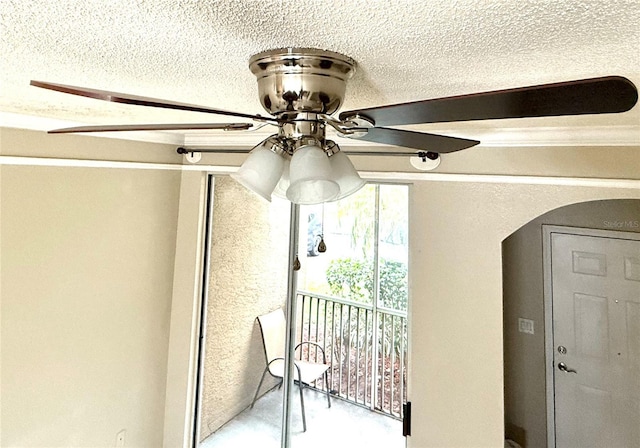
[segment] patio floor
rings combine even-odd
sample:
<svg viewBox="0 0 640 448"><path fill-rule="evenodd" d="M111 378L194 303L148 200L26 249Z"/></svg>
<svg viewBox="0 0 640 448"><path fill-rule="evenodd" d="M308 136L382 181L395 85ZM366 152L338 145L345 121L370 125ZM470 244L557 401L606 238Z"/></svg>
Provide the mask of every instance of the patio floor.
<svg viewBox="0 0 640 448"><path fill-rule="evenodd" d="M353 448L366 446L368 448L405 448L406 440L402 435L402 422L337 398L331 400L331 408L327 408L326 395L310 389L305 389L304 394L307 424L307 432L302 432L299 395L296 387L292 405L292 448ZM280 432L282 415L282 390L274 389L258 400L253 409L247 409L230 421L200 444L198 448L231 448L245 447L280 448Z"/></svg>

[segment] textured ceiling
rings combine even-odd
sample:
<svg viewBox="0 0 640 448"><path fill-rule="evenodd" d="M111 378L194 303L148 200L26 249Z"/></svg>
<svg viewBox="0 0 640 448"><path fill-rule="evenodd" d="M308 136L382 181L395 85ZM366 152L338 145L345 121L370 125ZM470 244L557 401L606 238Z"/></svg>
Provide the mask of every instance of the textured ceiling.
<svg viewBox="0 0 640 448"><path fill-rule="evenodd" d="M356 60L359 69L349 84L344 109L608 75L623 75L640 85L640 0L432 0L428 1L368 0L255 0L216 1L160 0L43 0L39 1L1 0L0 9L1 112L90 123L183 122L230 121L224 117L113 104L29 87L30 78L155 97L250 113L263 113L258 100L255 78L248 69L249 56L268 49L284 47L314 47L340 52ZM446 124L446 129L462 129L579 126L640 126L640 105L623 115L493 121L480 123ZM411 128L433 131L439 126L428 125Z"/></svg>

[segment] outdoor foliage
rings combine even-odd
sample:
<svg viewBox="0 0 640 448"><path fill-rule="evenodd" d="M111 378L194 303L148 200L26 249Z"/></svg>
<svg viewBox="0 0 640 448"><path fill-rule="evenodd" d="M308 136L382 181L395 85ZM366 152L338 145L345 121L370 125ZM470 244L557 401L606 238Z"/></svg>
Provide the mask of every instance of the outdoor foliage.
<svg viewBox="0 0 640 448"><path fill-rule="evenodd" d="M326 278L332 294L361 303L371 303L373 296L373 267L372 262L351 258L333 259L329 265L326 272Z"/></svg>
<svg viewBox="0 0 640 448"><path fill-rule="evenodd" d="M332 260L327 269L326 276L332 293L337 296L347 298L355 302L371 304L374 296L373 285L374 280L373 269L373 263L362 260L350 258ZM380 260L379 276L380 280L380 305L385 308L389 308L395 310L406 311L408 294L407 287L407 266L403 263L385 260ZM392 320L385 320L380 329L384 336L382 342L385 346L386 351L394 350L399 354L401 344L406 342L406 335L404 329L399 326L392 324ZM344 321L344 334L348 334L350 329L356 328L353 322ZM363 334L359 337L370 337L371 335ZM356 335L348 335L349 340Z"/></svg>
<svg viewBox="0 0 640 448"><path fill-rule="evenodd" d="M405 311L407 310L408 284L407 269L407 265L401 262L380 260L380 281L379 292L382 305L387 308Z"/></svg>
<svg viewBox="0 0 640 448"><path fill-rule="evenodd" d="M331 260L326 272L326 276L331 292L338 297L343 297L361 303L371 303L374 293L374 282L373 263L369 261L351 258ZM379 291L381 306L397 310L406 310L406 303L408 294L407 287L407 266L403 263L395 261L380 260L379 274L380 280Z"/></svg>

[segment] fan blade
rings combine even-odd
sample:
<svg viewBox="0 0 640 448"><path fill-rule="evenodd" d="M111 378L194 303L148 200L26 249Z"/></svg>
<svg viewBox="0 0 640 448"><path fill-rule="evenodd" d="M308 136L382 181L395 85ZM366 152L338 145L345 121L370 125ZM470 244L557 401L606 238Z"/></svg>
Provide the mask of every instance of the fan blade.
<svg viewBox="0 0 640 448"><path fill-rule="evenodd" d="M378 128L376 127L367 129L366 134L361 137L357 137L357 139L372 142L413 148L438 153L449 153L465 149L481 143L478 141L427 133L388 128Z"/></svg>
<svg viewBox="0 0 640 448"><path fill-rule="evenodd" d="M179 124L145 124L123 125L108 125L82 126L58 129L47 131L51 134L74 133L107 132L130 131L145 131L168 130L183 130L212 129L210 130L220 129L229 131L234 130L246 130L254 126L249 123L181 123Z"/></svg>
<svg viewBox="0 0 640 448"><path fill-rule="evenodd" d="M107 101L119 103L154 107L216 114L221 115L233 116L261 121L276 121L273 118L241 113L209 108L208 107L176 102L160 99L144 97L140 96L94 89L52 83L33 80L29 83L33 86L55 91Z"/></svg>
<svg viewBox="0 0 640 448"><path fill-rule="evenodd" d="M633 83L624 77L611 76L605 77L518 88L442 98L342 112L339 119L344 121L356 115L364 116L374 121L376 126L497 119L553 116L613 113L624 112L631 109L636 103L638 98L637 90Z"/></svg>

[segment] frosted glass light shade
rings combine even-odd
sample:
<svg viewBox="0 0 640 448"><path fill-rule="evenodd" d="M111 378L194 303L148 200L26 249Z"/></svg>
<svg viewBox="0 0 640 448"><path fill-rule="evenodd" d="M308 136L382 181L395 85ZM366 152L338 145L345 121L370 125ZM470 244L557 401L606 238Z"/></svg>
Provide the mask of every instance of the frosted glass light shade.
<svg viewBox="0 0 640 448"><path fill-rule="evenodd" d="M268 201L271 201L271 195L283 172L284 166L284 158L261 145L255 148L249 155L237 172L229 175L235 180L245 187L257 194Z"/></svg>
<svg viewBox="0 0 640 448"><path fill-rule="evenodd" d="M340 190L338 183L333 180L332 169L328 157L320 147L313 145L301 146L293 155L290 164L290 185L286 193L287 198L293 203L302 204L316 204L326 202L332 200L339 194Z"/></svg>
<svg viewBox="0 0 640 448"><path fill-rule="evenodd" d="M334 200L338 200L353 194L365 185L365 181L360 177L349 158L342 152L340 151L333 154L329 159L335 181L337 182L340 188L340 192Z"/></svg>
<svg viewBox="0 0 640 448"><path fill-rule="evenodd" d="M284 159L284 167L282 175L280 179L273 192L273 196L276 196L283 199L287 199L286 192L290 184L289 171L290 173L290 162L288 159Z"/></svg>

